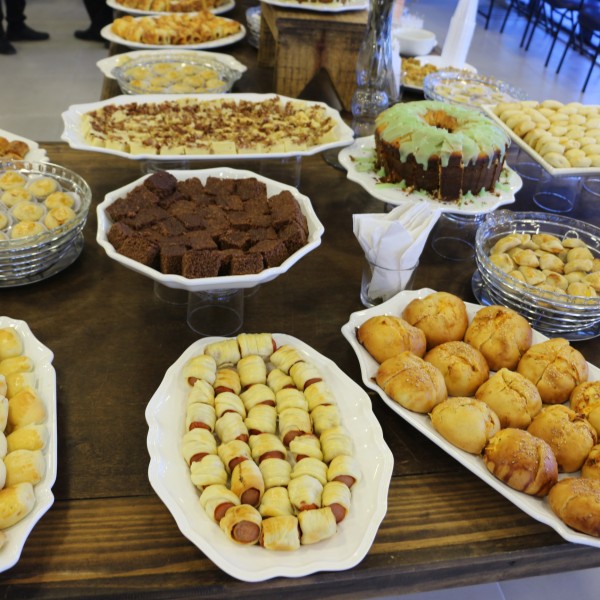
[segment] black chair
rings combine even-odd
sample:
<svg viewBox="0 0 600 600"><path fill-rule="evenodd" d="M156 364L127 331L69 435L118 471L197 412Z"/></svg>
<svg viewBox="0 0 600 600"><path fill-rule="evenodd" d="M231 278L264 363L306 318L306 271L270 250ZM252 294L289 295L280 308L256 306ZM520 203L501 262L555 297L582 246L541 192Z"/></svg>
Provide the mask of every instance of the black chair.
<svg viewBox="0 0 600 600"><path fill-rule="evenodd" d="M597 0L585 3L579 12L578 19L578 26L574 28L569 39L555 73L559 73L567 53L570 48L578 51L590 58L591 64L581 91L583 93L586 89L593 70L596 65L600 50L600 1Z"/></svg>
<svg viewBox="0 0 600 600"><path fill-rule="evenodd" d="M489 23L494 6L495 0L490 0L489 4L487 8L478 8L478 14L484 17L485 21L485 25L484 27L487 31L489 24Z"/></svg>
<svg viewBox="0 0 600 600"><path fill-rule="evenodd" d="M527 20L526 26L520 43L521 48L524 44L531 24L536 12L539 0L510 0L509 5L502 24L500 28L500 33L503 33L510 15L513 9L517 10L517 14L524 16Z"/></svg>

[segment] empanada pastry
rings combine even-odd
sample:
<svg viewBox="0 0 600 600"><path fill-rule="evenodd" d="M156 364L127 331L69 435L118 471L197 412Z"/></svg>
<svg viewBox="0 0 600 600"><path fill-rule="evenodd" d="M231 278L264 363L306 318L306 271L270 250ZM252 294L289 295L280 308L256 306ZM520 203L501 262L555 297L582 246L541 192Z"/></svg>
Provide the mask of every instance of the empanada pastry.
<svg viewBox="0 0 600 600"><path fill-rule="evenodd" d="M219 522L221 528L230 540L245 545L249 545L256 544L260 538L262 523L262 518L257 509L252 506L245 504L237 505L229 508Z"/></svg>
<svg viewBox="0 0 600 600"><path fill-rule="evenodd" d="M185 433L182 439L181 450L185 460L188 465L201 460L207 455L217 453L217 444L212 432L204 428L193 428Z"/></svg>
<svg viewBox="0 0 600 600"><path fill-rule="evenodd" d="M277 516L262 520L262 532L260 540L260 545L269 550L284 551L290 551L297 550L300 546L300 535L298 521L297 517L291 515Z"/></svg>
<svg viewBox="0 0 600 600"><path fill-rule="evenodd" d="M378 363L382 363L386 360L407 350L420 357L424 355L426 348L426 337L422 331L401 318L389 315L377 315L368 319L360 325L356 332L357 340Z"/></svg>
<svg viewBox="0 0 600 600"><path fill-rule="evenodd" d="M275 434L277 429L277 412L275 408L269 405L263 404L258 404L249 410L245 420L245 423L250 435L256 435L262 433L266 433Z"/></svg>
<svg viewBox="0 0 600 600"><path fill-rule="evenodd" d="M20 521L31 512L35 504L35 495L32 483L24 482L14 486L6 487L0 491L0 530L6 529Z"/></svg>
<svg viewBox="0 0 600 600"><path fill-rule="evenodd" d="M211 356L215 361L218 368L229 365L229 366L234 365L240 360L241 356L237 341L236 339L226 339L207 344L204 350L204 353Z"/></svg>
<svg viewBox="0 0 600 600"><path fill-rule="evenodd" d="M321 500L323 488L323 484L318 480L310 475L305 474L291 479L288 485L288 489L289 499L296 511L301 511L312 510L321 507Z"/></svg>
<svg viewBox="0 0 600 600"><path fill-rule="evenodd" d="M289 515L294 515L294 510L290 501L287 487L277 486L265 490L259 509L260 514L265 518L269 517Z"/></svg>
<svg viewBox="0 0 600 600"><path fill-rule="evenodd" d="M237 371L231 367L222 367L217 369L215 380L213 384L215 394L218 394L222 392L228 391L239 395L241 391L241 383Z"/></svg>
<svg viewBox="0 0 600 600"><path fill-rule="evenodd" d="M289 408L279 413L279 437L287 448L293 438L299 435L313 433L312 425L309 413L301 409L295 408Z"/></svg>
<svg viewBox="0 0 600 600"><path fill-rule="evenodd" d="M330 507L325 507L319 509L303 511L298 514L298 519L301 532L301 544L306 545L315 543L331 537L337 532L337 525L335 517Z"/></svg>
<svg viewBox="0 0 600 600"><path fill-rule="evenodd" d="M323 455L323 459L325 463L330 463L336 456L343 455L351 456L353 453L353 444L352 439L348 431L342 425L325 431L320 436L320 442Z"/></svg>
<svg viewBox="0 0 600 600"><path fill-rule="evenodd" d="M548 496L549 504L556 515L571 528L595 537L600 537L600 480L570 477L563 479L553 487Z"/></svg>
<svg viewBox="0 0 600 600"><path fill-rule="evenodd" d="M217 454L208 454L199 461L193 462L190 466L190 476L192 482L201 492L205 487L216 484L226 485L228 477L224 464Z"/></svg>
<svg viewBox="0 0 600 600"><path fill-rule="evenodd" d="M218 484L207 486L202 492L199 501L201 505L209 517L218 524L229 508L240 504L240 500L226 485Z"/></svg>
<svg viewBox="0 0 600 600"><path fill-rule="evenodd" d="M46 462L43 453L39 450L32 450L20 449L8 453L4 459L4 464L6 468L6 486L14 486L21 483L27 482L34 485L40 482L44 477L46 470Z"/></svg>
<svg viewBox="0 0 600 600"><path fill-rule="evenodd" d="M215 422L215 431L222 444L234 440L240 440L245 442L249 442L249 432L242 417L237 413L231 412L227 412Z"/></svg>
<svg viewBox="0 0 600 600"><path fill-rule="evenodd" d="M212 385L215 381L217 366L215 359L211 356L207 354L203 354L191 358L184 366L182 371L182 375L184 379L189 386L193 386L197 380L203 380Z"/></svg>
<svg viewBox="0 0 600 600"><path fill-rule="evenodd" d="M216 424L216 415L214 407L208 404L200 403L192 403L187 406L186 415L186 432L197 428L201 428L213 432Z"/></svg>
<svg viewBox="0 0 600 600"><path fill-rule="evenodd" d="M45 406L35 390L29 388L21 391L9 399L8 426L11 431L30 424L41 424L46 420L47 414Z"/></svg>
<svg viewBox="0 0 600 600"><path fill-rule="evenodd" d="M258 464L269 458L276 458L285 459L287 454L286 449L279 437L275 434L264 433L251 436L249 442L253 460Z"/></svg>
<svg viewBox="0 0 600 600"><path fill-rule="evenodd" d="M289 345L282 345L271 355L270 360L272 364L286 374L289 374L290 368L296 363L304 360L303 355L293 347Z"/></svg>
<svg viewBox="0 0 600 600"><path fill-rule="evenodd" d="M254 384L266 384L267 380L267 371L266 364L263 358L256 354L250 354L241 358L237 364L237 368L243 390L244 389Z"/></svg>
<svg viewBox="0 0 600 600"><path fill-rule="evenodd" d="M309 410L308 402L305 396L305 393L295 387L291 388L284 388L275 393L275 399L277 411L279 413L288 408L297 408L305 411Z"/></svg>
<svg viewBox="0 0 600 600"><path fill-rule="evenodd" d="M322 381L322 377L315 365L301 360L290 367L289 373L293 380L296 387L300 390L304 391L311 385L317 382Z"/></svg>
<svg viewBox="0 0 600 600"><path fill-rule="evenodd" d="M361 477L360 467L357 460L353 456L340 454L332 459L328 466L327 475L327 481L338 481L350 488L358 482L360 481Z"/></svg>
<svg viewBox="0 0 600 600"><path fill-rule="evenodd" d="M262 404L273 406L275 406L275 395L272 389L265 384L254 384L240 394L240 396L247 410L248 411L255 406Z"/></svg>
<svg viewBox="0 0 600 600"><path fill-rule="evenodd" d="M232 392L226 391L216 395L214 400L215 404L215 411L217 418L219 418L228 412L237 412L242 418L246 418L246 408L240 396Z"/></svg>
<svg viewBox="0 0 600 600"><path fill-rule="evenodd" d="M265 490L264 480L261 471L255 462L250 460L244 460L236 465L232 471L231 476L230 489L239 497L242 504L248 504L255 507L259 505Z"/></svg>
<svg viewBox="0 0 600 600"><path fill-rule="evenodd" d="M291 480L305 475L309 475L319 481L323 485L325 485L327 481L327 464L317 458L307 457L295 463L291 473Z"/></svg>
<svg viewBox="0 0 600 600"><path fill-rule="evenodd" d="M329 507L332 511L336 520L336 523L340 523L350 511L351 499L351 492L349 487L340 481L331 481L325 484L322 495L322 503L323 507Z"/></svg>
<svg viewBox="0 0 600 600"><path fill-rule="evenodd" d="M261 461L259 465L259 468L263 476L265 489L269 489L273 487L287 486L290 480L292 468L290 463L287 460L279 458L268 458Z"/></svg>
<svg viewBox="0 0 600 600"><path fill-rule="evenodd" d="M275 341L270 333L241 333L236 337L241 356L244 357L252 354L256 354L266 360L276 349Z"/></svg>
<svg viewBox="0 0 600 600"><path fill-rule="evenodd" d="M339 408L334 404L323 404L314 408L310 414L313 424L314 432L318 435L322 434L324 431L341 425L342 420Z"/></svg>
<svg viewBox="0 0 600 600"><path fill-rule="evenodd" d="M224 464L229 475L237 465L245 460L252 460L251 451L249 446L246 442L235 439L226 443L218 444L217 453Z"/></svg>

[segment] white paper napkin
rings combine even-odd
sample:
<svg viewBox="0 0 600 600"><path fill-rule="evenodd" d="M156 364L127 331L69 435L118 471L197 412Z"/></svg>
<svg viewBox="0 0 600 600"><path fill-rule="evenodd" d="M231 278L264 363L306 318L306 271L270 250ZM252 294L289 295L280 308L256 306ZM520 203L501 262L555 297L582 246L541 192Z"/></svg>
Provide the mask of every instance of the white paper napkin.
<svg viewBox="0 0 600 600"><path fill-rule="evenodd" d="M449 28L444 43L441 54L441 59L442 65L460 68L464 66L474 33L476 23L478 0L459 0L457 7L451 19Z"/></svg>

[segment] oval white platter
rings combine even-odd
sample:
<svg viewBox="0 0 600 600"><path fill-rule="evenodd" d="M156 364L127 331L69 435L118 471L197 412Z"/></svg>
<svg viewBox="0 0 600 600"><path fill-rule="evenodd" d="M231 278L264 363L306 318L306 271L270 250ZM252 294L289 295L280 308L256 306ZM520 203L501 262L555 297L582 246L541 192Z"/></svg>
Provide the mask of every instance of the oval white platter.
<svg viewBox="0 0 600 600"><path fill-rule="evenodd" d="M107 0L107 5L114 9L124 13L140 16L143 15L165 15L177 13L179 11L157 11L137 9L128 7L116 0ZM218 15L227 12L235 7L235 0L228 0L227 2L217 7L209 9L209 12Z"/></svg>

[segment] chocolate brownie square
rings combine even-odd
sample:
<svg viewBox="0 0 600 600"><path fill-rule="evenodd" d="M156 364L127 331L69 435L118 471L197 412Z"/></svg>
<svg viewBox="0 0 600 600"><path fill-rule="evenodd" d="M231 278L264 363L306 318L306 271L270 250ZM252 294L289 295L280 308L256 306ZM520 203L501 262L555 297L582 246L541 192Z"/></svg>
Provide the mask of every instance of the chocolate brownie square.
<svg viewBox="0 0 600 600"><path fill-rule="evenodd" d="M182 237L182 241L188 248L198 250L208 250L217 249L218 247L216 243L208 231L204 230L187 231Z"/></svg>
<svg viewBox="0 0 600 600"><path fill-rule="evenodd" d="M218 241L219 246L221 250L230 249L235 249L246 250L250 244L250 239L246 232L242 231L230 230L219 236Z"/></svg>
<svg viewBox="0 0 600 600"><path fill-rule="evenodd" d="M231 274L231 260L233 256L239 255L243 255L245 253L241 250L237 249L229 249L220 251L221 259L220 276L226 276Z"/></svg>
<svg viewBox="0 0 600 600"><path fill-rule="evenodd" d="M289 253L292 254L305 245L308 241L306 232L299 223L294 222L287 225L278 232L280 238L283 242L288 250Z"/></svg>
<svg viewBox="0 0 600 600"><path fill-rule="evenodd" d="M236 179L235 193L243 200L255 199L260 200L267 200L267 188L266 183L254 178L245 178L241 179Z"/></svg>
<svg viewBox="0 0 600 600"><path fill-rule="evenodd" d="M188 199L176 190L172 194L164 198L159 199L158 205L163 208L167 210L175 203L178 201Z"/></svg>
<svg viewBox="0 0 600 600"><path fill-rule="evenodd" d="M235 193L236 180L232 179L225 179L217 177L209 176L205 182L204 191L207 193L214 195L227 195Z"/></svg>
<svg viewBox="0 0 600 600"><path fill-rule="evenodd" d="M171 215L176 216L183 213L191 213L196 212L197 208L196 204L192 200L188 199L180 199L175 202L169 207L168 211Z"/></svg>
<svg viewBox="0 0 600 600"><path fill-rule="evenodd" d="M175 191L177 183L177 179L171 174L165 171L158 171L154 173L143 182L144 186L146 187L160 198L165 198L171 195Z"/></svg>
<svg viewBox="0 0 600 600"><path fill-rule="evenodd" d="M105 212L113 222L117 222L127 218L134 217L139 209L139 204L125 197L116 200L106 208Z"/></svg>
<svg viewBox="0 0 600 600"><path fill-rule="evenodd" d="M215 205L221 208L226 211L240 211L244 209L244 205L240 197L234 194L229 195L218 195L214 196L214 201Z"/></svg>
<svg viewBox="0 0 600 600"><path fill-rule="evenodd" d="M156 206L159 202L159 197L143 185L138 185L126 195L126 198L135 204L140 209L144 207Z"/></svg>
<svg viewBox="0 0 600 600"><path fill-rule="evenodd" d="M124 241L129 237L136 233L126 224L121 222L117 222L112 224L107 234L107 239L113 246L117 250Z"/></svg>
<svg viewBox="0 0 600 600"><path fill-rule="evenodd" d="M221 257L219 251L203 250L188 250L183 254L182 261L182 275L187 278L196 278L215 277L219 275L221 261Z"/></svg>
<svg viewBox="0 0 600 600"><path fill-rule="evenodd" d="M141 236L129 236L123 241L118 250L119 253L145 265L151 267L155 266L157 257L160 249L156 243Z"/></svg>
<svg viewBox="0 0 600 600"><path fill-rule="evenodd" d="M266 268L279 266L289 255L287 248L283 242L279 240L264 240L259 242L250 248L249 252L262 254L264 263Z"/></svg>
<svg viewBox="0 0 600 600"><path fill-rule="evenodd" d="M263 240L274 240L278 239L278 235L276 231L273 227L269 226L270 227L259 227L248 230L247 233L249 235L251 246Z"/></svg>
<svg viewBox="0 0 600 600"><path fill-rule="evenodd" d="M231 257L230 271L231 275L255 274L260 272L264 269L263 256L259 253L247 253L243 254L236 254Z"/></svg>
<svg viewBox="0 0 600 600"><path fill-rule="evenodd" d="M197 196L204 193L204 186L198 177L192 177L185 180L178 181L176 185L177 190L181 195L181 196L191 200Z"/></svg>
<svg viewBox="0 0 600 600"><path fill-rule="evenodd" d="M270 206L266 198L262 199L252 198L244 201L244 209L250 212L253 212L259 214L270 214L271 210Z"/></svg>
<svg viewBox="0 0 600 600"><path fill-rule="evenodd" d="M141 230L169 217L169 213L158 206L153 206L140 209L135 216L129 218L123 219L123 222L130 226L133 230Z"/></svg>
<svg viewBox="0 0 600 600"><path fill-rule="evenodd" d="M206 229L207 225L207 219L203 215L198 212L191 212L187 213L176 214L176 217L188 231Z"/></svg>
<svg viewBox="0 0 600 600"><path fill-rule="evenodd" d="M288 191L284 191L279 194L270 198L269 203L271 207L271 213L273 225L277 230L292 222L297 222L301 224L305 224L306 220L295 198Z"/></svg>
<svg viewBox="0 0 600 600"><path fill-rule="evenodd" d="M186 232L185 228L179 220L174 217L170 216L163 220L162 220L154 225L153 228L163 236L175 236L182 235Z"/></svg>
<svg viewBox="0 0 600 600"><path fill-rule="evenodd" d="M162 243L160 247L160 254L159 263L161 272L167 274L177 274L181 275L182 271L182 258L187 249L183 244Z"/></svg>

